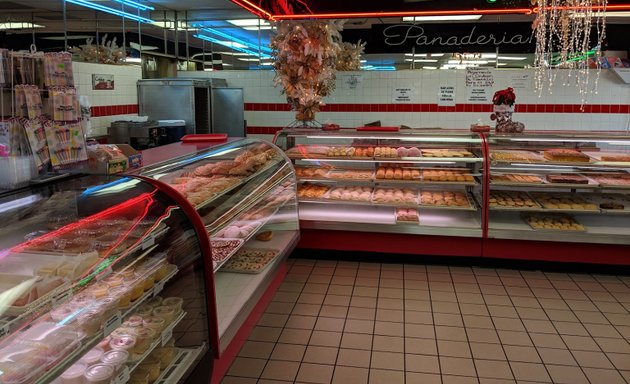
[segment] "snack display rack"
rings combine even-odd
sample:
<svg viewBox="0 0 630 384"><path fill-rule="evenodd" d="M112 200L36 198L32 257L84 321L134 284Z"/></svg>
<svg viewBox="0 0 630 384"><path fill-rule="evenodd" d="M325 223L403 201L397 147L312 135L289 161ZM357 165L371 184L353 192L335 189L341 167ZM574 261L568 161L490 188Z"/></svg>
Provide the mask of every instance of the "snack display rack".
<svg viewBox="0 0 630 384"><path fill-rule="evenodd" d="M347 128L332 133L287 128L276 135L275 142L284 149L296 166L302 236L301 247L319 249L318 238L327 237L326 246L341 250L373 251L456 256L466 256L618 264L629 264L630 221L630 135L622 132L604 132L596 134L569 132L538 132L514 136L489 135L461 130L408 129L397 132L361 132ZM432 190L431 201L446 191L464 193L471 202L470 207L425 205L421 196L417 205L394 200L391 204L374 204L372 199L359 201L349 193L347 201L327 198L331 189L349 187L353 185L369 186L374 190L380 187L409 188L423 192ZM376 176L377 170L386 167L420 169L420 177L384 179ZM334 171L353 169L373 172L372 177L359 180L329 177ZM466 173L473 181L440 181L439 177L453 177L448 169ZM389 157L366 156L355 158L351 154L378 147ZM538 225L558 228L533 228L528 220ZM425 179L425 171L437 177ZM415 216L408 208L417 209L418 221ZM598 247L598 257L594 256L594 247ZM541 219L532 221L533 214Z"/></svg>
<svg viewBox="0 0 630 384"><path fill-rule="evenodd" d="M0 205L7 208L0 213L0 273L13 276L0 284L0 296L6 305L0 309L0 384L58 383L90 381L117 384L132 382L164 383L193 382L211 382L214 362L235 342L234 338L284 267L284 261L299 239L295 178L293 169L281 150L261 141L244 139L207 147L191 144L184 152L188 153L147 167L127 176L75 176L69 179L0 193ZM216 234L229 228L232 235L238 231L238 245L213 269L213 260L221 250L211 248ZM229 271L220 268L236 254L240 263L231 263ZM228 173L212 167L229 162Z"/></svg>

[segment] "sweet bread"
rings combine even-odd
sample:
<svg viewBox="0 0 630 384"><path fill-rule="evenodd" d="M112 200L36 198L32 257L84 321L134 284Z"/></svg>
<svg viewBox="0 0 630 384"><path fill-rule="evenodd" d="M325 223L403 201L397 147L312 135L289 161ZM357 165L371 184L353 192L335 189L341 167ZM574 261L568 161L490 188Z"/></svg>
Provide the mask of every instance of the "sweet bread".
<svg viewBox="0 0 630 384"><path fill-rule="evenodd" d="M257 236L256 234L256 240L263 241L269 241L271 240L273 236L273 232L271 231L262 231L264 232L260 232Z"/></svg>
<svg viewBox="0 0 630 384"><path fill-rule="evenodd" d="M577 150L571 149L549 149L544 151L544 155L545 159L552 161L571 162L590 162L590 158L588 156Z"/></svg>

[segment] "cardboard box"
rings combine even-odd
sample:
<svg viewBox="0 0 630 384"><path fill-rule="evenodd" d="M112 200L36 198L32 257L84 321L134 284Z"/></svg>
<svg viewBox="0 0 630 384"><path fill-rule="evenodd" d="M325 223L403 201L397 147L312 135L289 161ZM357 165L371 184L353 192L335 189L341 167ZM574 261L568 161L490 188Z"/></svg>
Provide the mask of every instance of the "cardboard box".
<svg viewBox="0 0 630 384"><path fill-rule="evenodd" d="M88 147L88 167L90 173L103 174L113 174L122 173L130 169L140 168L142 165L142 154L126 144L101 144L94 147Z"/></svg>
<svg viewBox="0 0 630 384"><path fill-rule="evenodd" d="M142 153L136 150L128 144L115 144L127 157L128 161L128 168L131 169L142 168Z"/></svg>

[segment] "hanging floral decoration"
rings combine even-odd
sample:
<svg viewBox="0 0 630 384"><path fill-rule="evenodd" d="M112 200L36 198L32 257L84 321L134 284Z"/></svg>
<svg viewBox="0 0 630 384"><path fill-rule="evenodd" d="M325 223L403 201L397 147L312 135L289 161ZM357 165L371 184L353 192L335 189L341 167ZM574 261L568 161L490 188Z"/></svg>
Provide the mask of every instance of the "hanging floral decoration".
<svg viewBox="0 0 630 384"><path fill-rule="evenodd" d="M274 66L276 72L275 85L283 85L283 92L287 97L288 102L296 113L296 120L305 122L313 121L322 104L323 98L331 94L335 87L335 68L341 48L341 32L344 20L333 20L329 21L315 20L305 21L281 21L277 23L277 33L272 39L270 45L273 50Z"/></svg>
<svg viewBox="0 0 630 384"><path fill-rule="evenodd" d="M540 93L546 85L551 90L557 72L550 69L555 68L569 69L568 78L574 81L579 90L583 106L586 102L588 94L593 87L589 85L589 58L593 58L599 76L601 49L605 34L607 0L530 0L537 10L537 16L532 25L536 37L535 66L536 70L535 83L536 88ZM597 89L597 77L594 89Z"/></svg>
<svg viewBox="0 0 630 384"><path fill-rule="evenodd" d="M356 44L354 44L347 42L342 43L341 50L337 61L336 68L339 71L359 71L361 68L361 56L364 52L366 43L359 40Z"/></svg>
<svg viewBox="0 0 630 384"><path fill-rule="evenodd" d="M117 37L115 37L111 40L107 42L107 34L105 34L101 40L101 44L93 44L95 40L91 37L86 39L86 43L78 47L73 47L69 50L78 56L81 61L96 63L113 64L124 64L125 60L125 51L124 47L119 47L116 42Z"/></svg>

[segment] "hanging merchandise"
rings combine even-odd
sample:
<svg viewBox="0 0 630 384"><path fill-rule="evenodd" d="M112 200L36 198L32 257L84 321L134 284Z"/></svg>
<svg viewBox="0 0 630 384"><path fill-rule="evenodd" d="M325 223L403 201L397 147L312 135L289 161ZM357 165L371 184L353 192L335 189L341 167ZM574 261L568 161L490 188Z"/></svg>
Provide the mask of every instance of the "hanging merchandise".
<svg viewBox="0 0 630 384"><path fill-rule="evenodd" d="M0 48L0 88L5 86L10 85L11 81L9 68L10 68L9 62L10 58L9 54L9 50L7 49Z"/></svg>
<svg viewBox="0 0 630 384"><path fill-rule="evenodd" d="M72 54L68 52L58 52L56 53L48 53L44 54L44 61L45 83L47 87L56 86L74 86L72 67Z"/></svg>
<svg viewBox="0 0 630 384"><path fill-rule="evenodd" d="M26 134L37 169L42 170L50 163L50 156L44 126L41 119L33 119L29 120L23 118L20 122Z"/></svg>
<svg viewBox="0 0 630 384"><path fill-rule="evenodd" d="M52 101L52 105L53 111L52 115L54 121L78 121L80 118L80 107L75 88L67 87L51 87L49 90Z"/></svg>
<svg viewBox="0 0 630 384"><path fill-rule="evenodd" d="M45 121L44 128L49 149L52 166L56 168L67 165L73 164L87 160L86 144L84 134L79 123L73 123L65 124L57 122Z"/></svg>
<svg viewBox="0 0 630 384"><path fill-rule="evenodd" d="M79 95L80 115L80 119L83 131L86 135L91 136L92 131L91 120L91 105L87 96L83 95Z"/></svg>
<svg viewBox="0 0 630 384"><path fill-rule="evenodd" d="M34 48L31 52L15 52L11 51L10 54L12 66L13 67L8 69L13 72L13 83L17 85L27 84L28 85L42 85L41 69L43 53L34 52Z"/></svg>
<svg viewBox="0 0 630 384"><path fill-rule="evenodd" d="M16 113L18 117L22 117L32 119L42 116L43 113L42 108L43 108L40 91L38 87L34 85L19 85L15 87L16 99Z"/></svg>

